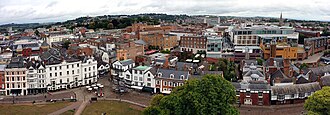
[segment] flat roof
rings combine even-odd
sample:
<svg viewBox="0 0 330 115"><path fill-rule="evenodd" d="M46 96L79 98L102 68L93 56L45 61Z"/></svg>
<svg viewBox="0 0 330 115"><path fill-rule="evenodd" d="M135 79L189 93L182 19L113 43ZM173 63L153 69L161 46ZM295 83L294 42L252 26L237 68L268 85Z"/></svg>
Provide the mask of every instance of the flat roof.
<svg viewBox="0 0 330 115"><path fill-rule="evenodd" d="M145 70L151 67L148 66L138 66L133 69L141 70Z"/></svg>

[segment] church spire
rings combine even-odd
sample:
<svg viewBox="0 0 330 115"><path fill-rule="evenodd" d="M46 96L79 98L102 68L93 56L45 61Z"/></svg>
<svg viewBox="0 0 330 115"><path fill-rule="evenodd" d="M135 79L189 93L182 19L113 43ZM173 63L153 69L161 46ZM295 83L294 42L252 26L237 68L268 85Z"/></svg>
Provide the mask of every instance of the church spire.
<svg viewBox="0 0 330 115"><path fill-rule="evenodd" d="M282 12L281 11L279 22L279 26L283 26L284 25L282 16Z"/></svg>

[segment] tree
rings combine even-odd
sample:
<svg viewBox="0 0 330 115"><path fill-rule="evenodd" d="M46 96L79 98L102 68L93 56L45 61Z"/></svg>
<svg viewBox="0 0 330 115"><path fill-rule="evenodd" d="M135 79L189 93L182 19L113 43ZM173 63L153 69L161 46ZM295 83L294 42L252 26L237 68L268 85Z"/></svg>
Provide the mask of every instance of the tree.
<svg viewBox="0 0 330 115"><path fill-rule="evenodd" d="M170 95L161 97L161 96L154 97L152 101L153 104L144 110L143 114L148 115L164 114L169 115L184 115L188 114L207 115L211 114L230 115L238 115L239 113L236 107L232 105L236 102L236 95L234 86L228 81L224 79L218 75L205 75L201 80L195 79L188 80L183 86L179 86L174 89Z"/></svg>
<svg viewBox="0 0 330 115"><path fill-rule="evenodd" d="M308 68L308 65L305 63L304 63L300 65L299 69L303 69Z"/></svg>
<svg viewBox="0 0 330 115"><path fill-rule="evenodd" d="M34 30L36 31L34 32L36 36L40 37L40 32L38 30Z"/></svg>
<svg viewBox="0 0 330 115"><path fill-rule="evenodd" d="M308 112L309 114L324 115L330 115L330 87L328 86L324 87L320 90L316 92L308 98L305 102L304 107Z"/></svg>
<svg viewBox="0 0 330 115"><path fill-rule="evenodd" d="M64 48L68 49L70 44L71 44L71 42L67 40L65 42L64 40L63 48Z"/></svg>
<svg viewBox="0 0 330 115"><path fill-rule="evenodd" d="M218 68L219 66L218 70L221 71L223 71L224 75L224 78L229 81L235 81L237 79L236 76L235 68L236 66L234 62L230 61L229 61L226 59L220 58L218 64Z"/></svg>
<svg viewBox="0 0 330 115"><path fill-rule="evenodd" d="M258 66L259 65L263 65L264 60L262 59L256 59L257 61Z"/></svg>

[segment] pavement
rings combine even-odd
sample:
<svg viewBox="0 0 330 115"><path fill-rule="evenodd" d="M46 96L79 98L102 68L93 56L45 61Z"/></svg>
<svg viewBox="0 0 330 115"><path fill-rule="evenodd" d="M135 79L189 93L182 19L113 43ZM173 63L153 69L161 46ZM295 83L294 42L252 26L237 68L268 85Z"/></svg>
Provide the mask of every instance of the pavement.
<svg viewBox="0 0 330 115"><path fill-rule="evenodd" d="M304 103L300 103L298 104L294 104L280 105L262 106L258 106L244 105L240 105L242 106L237 108L239 109L241 115L303 115L308 113L304 110L303 104L304 106Z"/></svg>
<svg viewBox="0 0 330 115"><path fill-rule="evenodd" d="M50 115L58 115L70 110L76 110L81 106L82 102L83 101L78 101L66 107L61 109L49 114Z"/></svg>

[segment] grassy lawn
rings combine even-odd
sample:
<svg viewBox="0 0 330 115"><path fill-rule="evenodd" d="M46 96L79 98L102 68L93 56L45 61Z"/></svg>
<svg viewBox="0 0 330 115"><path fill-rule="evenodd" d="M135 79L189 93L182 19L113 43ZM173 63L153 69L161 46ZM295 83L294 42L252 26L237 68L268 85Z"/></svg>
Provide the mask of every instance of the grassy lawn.
<svg viewBox="0 0 330 115"><path fill-rule="evenodd" d="M74 115L75 111L74 110L70 110L68 111L67 111L59 115Z"/></svg>
<svg viewBox="0 0 330 115"><path fill-rule="evenodd" d="M138 106L123 102L113 101L99 101L91 104L86 107L83 112L83 115L100 115L105 112L108 115L138 115L142 114L142 112L143 108Z"/></svg>
<svg viewBox="0 0 330 115"><path fill-rule="evenodd" d="M70 102L56 102L58 103L40 104L36 105L30 104L14 104L16 105L10 104L1 104L0 107L0 114L3 115L46 115L62 108L71 104Z"/></svg>

